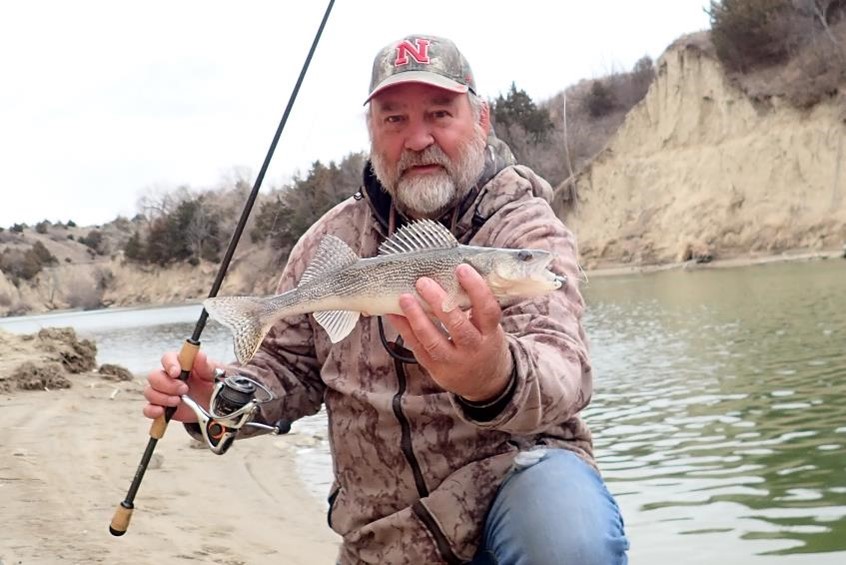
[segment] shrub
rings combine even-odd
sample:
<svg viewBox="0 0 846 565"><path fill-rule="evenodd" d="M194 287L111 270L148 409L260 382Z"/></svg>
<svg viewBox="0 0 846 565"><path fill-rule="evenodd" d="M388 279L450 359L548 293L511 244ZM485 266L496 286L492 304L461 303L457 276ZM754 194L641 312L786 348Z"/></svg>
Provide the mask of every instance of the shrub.
<svg viewBox="0 0 846 565"><path fill-rule="evenodd" d="M124 247L124 256L128 259L134 261L145 261L145 249L139 232L136 230L126 243Z"/></svg>
<svg viewBox="0 0 846 565"><path fill-rule="evenodd" d="M59 262L53 254L38 240L27 253L31 253L42 266L47 266L56 264Z"/></svg>
<svg viewBox="0 0 846 565"><path fill-rule="evenodd" d="M530 136L535 143L545 141L548 134L553 128L549 112L546 108L539 108L527 93L523 90L516 90L516 84L512 82L511 88L506 98L501 95L490 105L494 124L504 137L509 137L504 132L510 128L517 126Z"/></svg>
<svg viewBox="0 0 846 565"><path fill-rule="evenodd" d="M589 114L595 118L601 117L610 113L615 107L615 99L613 94L607 85L601 80L595 80L592 84L589 92L585 100L586 106Z"/></svg>
<svg viewBox="0 0 846 565"><path fill-rule="evenodd" d="M92 230L84 237L82 237L77 240L85 245L96 253L101 255L105 253L105 240L102 232L98 230Z"/></svg>
<svg viewBox="0 0 846 565"><path fill-rule="evenodd" d="M274 249L279 250L285 257L302 234L323 214L335 205L356 192L361 182L361 175L366 157L360 153L352 153L343 158L339 164L332 162L327 166L318 161L314 163L305 178L295 177L292 184L275 193L275 198L265 201L259 209L250 237L253 242L262 242L268 240Z"/></svg>
<svg viewBox="0 0 846 565"><path fill-rule="evenodd" d="M727 69L745 71L753 68L766 66L781 62L786 59L801 34L796 28L801 16L789 0L711 0L710 8L706 10L711 20L711 36L718 57Z"/></svg>
<svg viewBox="0 0 846 565"><path fill-rule="evenodd" d="M35 231L40 234L46 234L51 224L48 220L45 219L35 225Z"/></svg>
<svg viewBox="0 0 846 565"><path fill-rule="evenodd" d="M14 223L10 228L10 231L14 233L23 233L23 232L28 226L25 224Z"/></svg>
<svg viewBox="0 0 846 565"><path fill-rule="evenodd" d="M0 255L0 270L7 274L13 283L16 285L22 280L28 281L33 279L40 273L44 266L51 265L58 262L56 258L51 254L41 242L36 242L31 248L25 251L7 248Z"/></svg>

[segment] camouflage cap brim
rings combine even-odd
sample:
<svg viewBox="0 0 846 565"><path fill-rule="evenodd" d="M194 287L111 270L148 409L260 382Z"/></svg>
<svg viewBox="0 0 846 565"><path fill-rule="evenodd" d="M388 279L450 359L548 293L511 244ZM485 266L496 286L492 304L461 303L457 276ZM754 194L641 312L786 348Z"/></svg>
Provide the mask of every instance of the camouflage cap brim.
<svg viewBox="0 0 846 565"><path fill-rule="evenodd" d="M468 85L461 84L442 75L426 71L405 71L390 76L376 86L365 101L364 106L376 95L388 88L399 84L414 83L420 83L429 84L436 87L453 92L460 93L467 93L469 89Z"/></svg>

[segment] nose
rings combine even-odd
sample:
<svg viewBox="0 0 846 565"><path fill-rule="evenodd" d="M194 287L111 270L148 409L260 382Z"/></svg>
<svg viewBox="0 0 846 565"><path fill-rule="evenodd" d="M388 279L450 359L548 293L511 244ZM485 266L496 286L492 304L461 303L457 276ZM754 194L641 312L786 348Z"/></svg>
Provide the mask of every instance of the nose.
<svg viewBox="0 0 846 565"><path fill-rule="evenodd" d="M405 149L417 152L423 151L435 142L434 138L429 127L423 120L412 125L407 134L404 145Z"/></svg>

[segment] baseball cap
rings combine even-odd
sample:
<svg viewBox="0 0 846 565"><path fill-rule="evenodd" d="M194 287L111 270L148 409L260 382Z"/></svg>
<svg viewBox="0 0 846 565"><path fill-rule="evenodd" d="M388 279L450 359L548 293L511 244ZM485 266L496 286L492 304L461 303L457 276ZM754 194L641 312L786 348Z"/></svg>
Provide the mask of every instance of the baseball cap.
<svg viewBox="0 0 846 565"><path fill-rule="evenodd" d="M471 92L476 95L476 87L472 71L467 61L453 42L447 39L428 35L411 35L391 43L380 50L374 60L369 93L365 105L376 94L393 85L413 82L430 84L437 87L459 93Z"/></svg>

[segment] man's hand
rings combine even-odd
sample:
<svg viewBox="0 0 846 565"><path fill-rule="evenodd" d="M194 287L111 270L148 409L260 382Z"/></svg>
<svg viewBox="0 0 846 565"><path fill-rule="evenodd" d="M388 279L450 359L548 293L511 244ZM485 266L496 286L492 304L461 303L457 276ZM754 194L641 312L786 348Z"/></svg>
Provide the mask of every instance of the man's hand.
<svg viewBox="0 0 846 565"><path fill-rule="evenodd" d="M435 326L414 296L406 294L399 297L404 316L388 315L390 321L403 337L405 346L413 351L417 360L440 386L472 402L482 402L498 397L508 385L513 363L507 344L505 333L500 324L502 314L501 308L482 277L470 265L461 265L455 268L459 283L470 298L472 313L471 317L456 307L449 312L442 311L446 293L435 281L425 277L418 280L416 290L448 332L448 336Z"/></svg>
<svg viewBox="0 0 846 565"><path fill-rule="evenodd" d="M176 352L169 352L164 354L161 360L162 367L151 372L148 376L148 385L145 389L144 396L148 403L143 409L144 416L154 419L163 415L166 407L178 406L172 420L187 422L196 422L197 418L195 413L185 405L181 403L181 395L189 393L192 399L207 409L214 384L214 371L218 364L210 360L204 352L200 351L195 357L192 369L186 384L178 379L181 371Z"/></svg>

